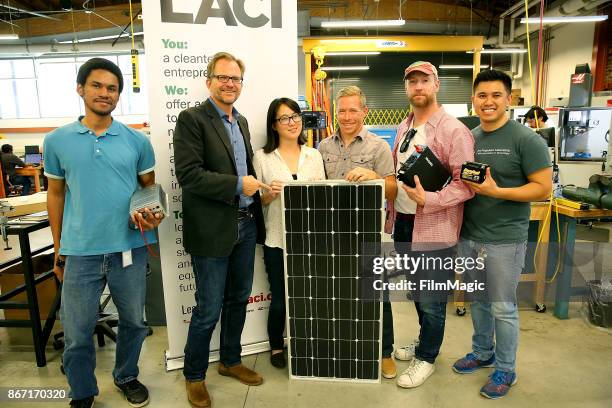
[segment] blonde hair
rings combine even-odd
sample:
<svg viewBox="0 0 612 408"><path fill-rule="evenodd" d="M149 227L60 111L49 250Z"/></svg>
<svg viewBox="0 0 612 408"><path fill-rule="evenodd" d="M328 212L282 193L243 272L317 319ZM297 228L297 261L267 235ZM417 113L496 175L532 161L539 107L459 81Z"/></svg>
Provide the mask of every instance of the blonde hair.
<svg viewBox="0 0 612 408"><path fill-rule="evenodd" d="M245 66L242 60L237 58L231 54L226 52L217 52L212 58L209 62L207 66L207 77L210 78L214 75L214 71L216 64L219 60L224 59L236 62L241 72L241 76L243 76L245 71Z"/></svg>
<svg viewBox="0 0 612 408"><path fill-rule="evenodd" d="M365 95L359 87L355 86L348 86L338 91L338 92L336 96L336 104L338 104L338 100L342 97L357 96L359 96L360 100L360 103L362 108L366 107L366 97Z"/></svg>

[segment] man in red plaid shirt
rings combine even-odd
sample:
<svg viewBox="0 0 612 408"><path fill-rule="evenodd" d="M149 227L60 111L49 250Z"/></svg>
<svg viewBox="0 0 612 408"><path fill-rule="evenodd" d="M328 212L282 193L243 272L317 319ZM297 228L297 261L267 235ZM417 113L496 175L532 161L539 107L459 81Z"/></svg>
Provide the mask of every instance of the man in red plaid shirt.
<svg viewBox="0 0 612 408"><path fill-rule="evenodd" d="M393 205L388 204L386 232L392 232L397 252L406 253L406 243L420 243L420 252L413 253L414 257L423 253L422 249L426 248L425 257L446 259L454 256L463 218L463 202L475 195L460 179L461 165L467 161L474 161L474 139L469 130L460 122L448 113L438 104L436 96L440 85L436 68L430 62L418 61L405 68L404 79L406 93L413 110L399 126L393 150L393 156L396 172L414 151L416 145L427 145L452 176L452 181L441 190L436 192L425 191L415 175L415 189L398 181L398 193ZM394 354L396 359L410 361L409 367L398 377L397 384L405 389L420 386L434 372L434 363L443 340L446 311L446 293L427 294L420 292L412 292L419 318L420 330L418 338L410 345L396 349ZM410 280L417 278L416 283L429 277L438 283L454 277L453 270L418 270ZM413 244L412 250L419 249Z"/></svg>

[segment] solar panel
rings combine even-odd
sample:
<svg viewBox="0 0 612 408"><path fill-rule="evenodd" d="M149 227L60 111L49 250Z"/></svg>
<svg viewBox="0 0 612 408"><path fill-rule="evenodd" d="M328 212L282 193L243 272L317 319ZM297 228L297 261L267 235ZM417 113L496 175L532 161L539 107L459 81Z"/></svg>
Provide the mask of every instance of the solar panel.
<svg viewBox="0 0 612 408"><path fill-rule="evenodd" d="M290 378L368 382L380 382L381 336L381 304L377 293L373 293L369 278L373 278L372 272L367 273L372 257L379 255L382 235L384 184L382 180L357 184L335 180L314 182L292 182L285 185L282 196L283 214L283 225L285 233L285 258L287 309L287 334L289 345Z"/></svg>

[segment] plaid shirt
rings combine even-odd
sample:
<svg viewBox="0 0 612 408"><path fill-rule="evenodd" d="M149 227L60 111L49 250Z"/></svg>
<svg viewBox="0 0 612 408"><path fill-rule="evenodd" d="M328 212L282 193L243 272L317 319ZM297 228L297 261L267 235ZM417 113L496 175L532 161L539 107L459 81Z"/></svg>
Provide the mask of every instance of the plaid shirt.
<svg viewBox="0 0 612 408"><path fill-rule="evenodd" d="M473 197L475 193L459 179L461 167L464 162L474 160L474 139L469 129L451 115L446 113L441 106L429 119L425 125L427 145L452 175L453 179L445 188L438 192L426 192L425 206L418 206L416 211L412 242L439 243L447 247L455 245L459 237L463 216L463 202ZM408 117L399 125L392 152L395 168L397 168L397 153L401 137L412 122L413 116L411 112ZM392 203L388 202L385 232L391 233L395 222L396 212Z"/></svg>

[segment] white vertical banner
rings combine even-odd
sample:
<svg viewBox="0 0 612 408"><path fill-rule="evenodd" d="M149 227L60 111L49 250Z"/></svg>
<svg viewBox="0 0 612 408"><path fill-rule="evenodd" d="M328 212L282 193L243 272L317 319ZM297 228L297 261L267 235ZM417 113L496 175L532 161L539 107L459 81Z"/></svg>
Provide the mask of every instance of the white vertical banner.
<svg viewBox="0 0 612 408"><path fill-rule="evenodd" d="M194 299L195 282L190 257L184 250L182 242L182 196L174 171L173 133L176 120L181 110L201 104L209 95L205 84L207 64L216 52L225 51L244 61L246 67L242 92L234 107L248 120L254 152L262 147L266 139L265 123L268 106L273 99L284 96L297 99L298 84L297 47L297 0L148 0L142 2L152 142L156 153L156 179L169 195L170 217L159 227L161 265L162 269L169 347L166 353L166 369L181 368ZM243 355L268 349L266 326L270 297L261 249L258 245L252 294L249 300L246 322L242 337ZM219 324L211 342L211 359L217 358L219 345Z"/></svg>

